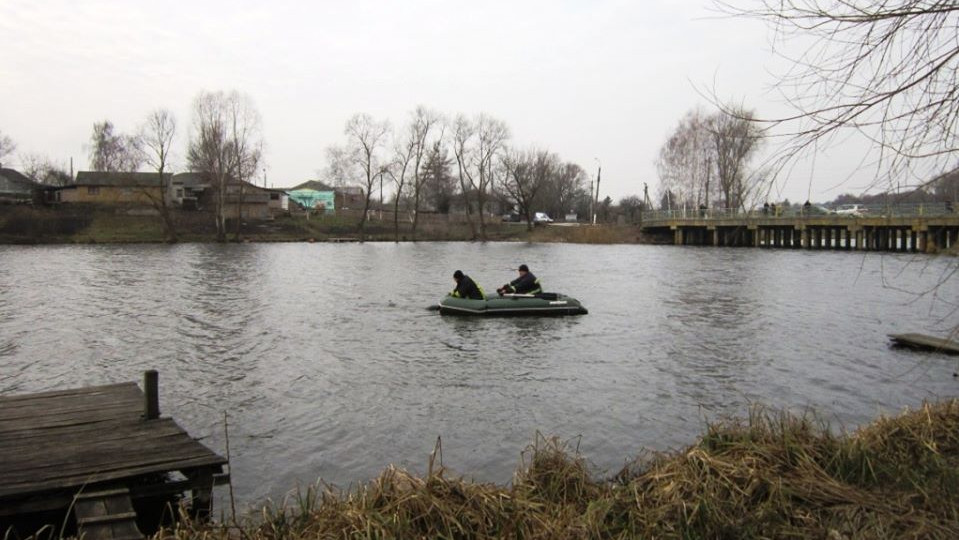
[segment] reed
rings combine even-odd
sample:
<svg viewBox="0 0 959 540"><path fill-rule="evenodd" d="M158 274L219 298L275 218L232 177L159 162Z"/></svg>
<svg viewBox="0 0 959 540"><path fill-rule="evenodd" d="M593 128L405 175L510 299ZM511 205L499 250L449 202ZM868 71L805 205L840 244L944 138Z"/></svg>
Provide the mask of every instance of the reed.
<svg viewBox="0 0 959 540"><path fill-rule="evenodd" d="M615 539L638 538L959 538L959 400L927 404L894 417L883 417L853 433L836 433L812 413L793 414L754 407L745 419L728 419L709 424L699 441L678 452L646 454L610 478L600 478L573 442L540 436L526 449L510 486L476 483L453 475L431 461L423 478L390 466L375 480L345 492L322 484L294 495L289 502L264 507L259 515L232 526L185 522L157 534L158 538L182 539L431 538Z"/></svg>

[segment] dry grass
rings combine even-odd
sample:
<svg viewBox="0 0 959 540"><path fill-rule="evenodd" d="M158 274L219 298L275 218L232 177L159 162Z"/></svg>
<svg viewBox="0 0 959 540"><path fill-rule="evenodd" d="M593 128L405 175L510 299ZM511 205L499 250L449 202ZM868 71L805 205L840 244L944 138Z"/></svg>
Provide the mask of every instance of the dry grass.
<svg viewBox="0 0 959 540"><path fill-rule="evenodd" d="M603 539L624 538L959 538L959 400L921 406L894 418L882 418L854 433L836 435L814 416L770 412L756 407L745 420L729 420L710 425L699 442L679 452L649 456L626 467L612 479L597 479L575 447L557 440L539 437L526 451L511 486L484 484L449 476L445 469L431 465L423 478L389 466L377 479L348 493L325 487L297 494L292 504L268 506L242 526L198 525L188 522L157 536L170 539L443 538Z"/></svg>

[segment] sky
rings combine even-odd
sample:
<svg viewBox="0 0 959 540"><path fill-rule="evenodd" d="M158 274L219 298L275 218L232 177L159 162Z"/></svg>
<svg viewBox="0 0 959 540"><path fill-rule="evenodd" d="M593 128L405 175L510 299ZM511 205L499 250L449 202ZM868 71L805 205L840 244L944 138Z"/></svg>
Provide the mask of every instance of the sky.
<svg viewBox="0 0 959 540"><path fill-rule="evenodd" d="M325 165L325 148L345 142L343 128L349 117L362 111L401 127L419 104L448 115L486 113L508 124L514 147L547 149L587 170L594 179L601 166L600 198L642 195L645 183L654 199L659 185L654 162L661 146L685 114L696 107L712 110L704 91L755 110L760 117L788 112L775 90L776 76L786 65L772 50L770 33L762 23L719 15L709 0L541 0L523 1L355 0L348 2L170 0L163 2L95 0L0 0L0 131L17 142L17 154L6 157L4 166L17 166L23 154L39 154L78 170L88 169L88 143L94 122L110 120L118 131L131 134L155 108L171 109L178 121L175 168L184 170L193 99L202 91L236 90L249 96L261 114L266 147L263 176L271 187L289 187L317 177ZM856 164L845 147L824 151L776 180L770 199L828 201L845 192L859 193L867 182L849 176Z"/></svg>

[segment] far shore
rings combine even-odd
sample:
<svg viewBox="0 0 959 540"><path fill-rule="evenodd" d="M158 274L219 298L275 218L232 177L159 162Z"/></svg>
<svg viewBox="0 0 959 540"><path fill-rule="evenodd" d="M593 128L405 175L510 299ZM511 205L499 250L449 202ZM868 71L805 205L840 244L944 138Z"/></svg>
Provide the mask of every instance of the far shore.
<svg viewBox="0 0 959 540"><path fill-rule="evenodd" d="M360 232L358 217L343 215L283 215L268 221L245 220L237 230L236 221L229 222L225 242L332 242L487 241L552 242L599 244L635 244L652 242L641 234L637 226L608 224L591 225L576 223L539 224L529 227L524 223L506 223L494 219L485 224L485 234L481 233L477 217L473 218L473 227L463 219L432 219L419 223L415 232L407 219L398 223L376 219L368 220ZM0 244L94 244L163 243L168 241L160 218L154 215L133 215L105 208L50 209L19 206L0 207ZM212 215L196 212L177 212L176 217L177 242L190 243L217 242Z"/></svg>

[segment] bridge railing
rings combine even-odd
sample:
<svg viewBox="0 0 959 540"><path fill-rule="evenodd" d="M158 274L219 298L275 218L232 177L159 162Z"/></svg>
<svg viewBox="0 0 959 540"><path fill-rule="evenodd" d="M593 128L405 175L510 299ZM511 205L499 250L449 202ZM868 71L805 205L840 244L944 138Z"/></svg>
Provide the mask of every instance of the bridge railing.
<svg viewBox="0 0 959 540"><path fill-rule="evenodd" d="M753 219L765 219L830 216L836 218L891 217L908 217L953 215L959 210L959 203L933 202L931 203L919 203L860 205L855 208L828 208L816 205L810 207L796 206L783 207L779 205L752 209L714 208L703 209L687 208L646 211L641 215L644 223L659 221L694 220Z"/></svg>

